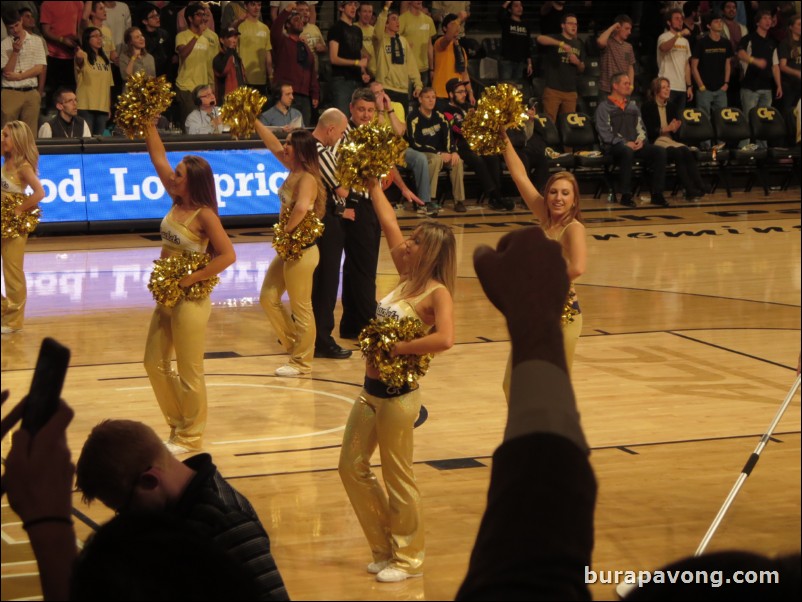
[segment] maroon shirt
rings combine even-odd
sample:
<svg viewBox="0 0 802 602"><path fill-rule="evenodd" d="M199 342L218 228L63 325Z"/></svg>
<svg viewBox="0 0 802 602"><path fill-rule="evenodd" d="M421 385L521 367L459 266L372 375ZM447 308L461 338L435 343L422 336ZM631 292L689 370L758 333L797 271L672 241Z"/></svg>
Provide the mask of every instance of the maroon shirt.
<svg viewBox="0 0 802 602"><path fill-rule="evenodd" d="M319 100L320 92L314 57L306 43L296 36L285 35L284 27L290 15L290 11L281 11L271 27L271 41L274 60L274 82L292 85L294 93L308 96L314 100Z"/></svg>

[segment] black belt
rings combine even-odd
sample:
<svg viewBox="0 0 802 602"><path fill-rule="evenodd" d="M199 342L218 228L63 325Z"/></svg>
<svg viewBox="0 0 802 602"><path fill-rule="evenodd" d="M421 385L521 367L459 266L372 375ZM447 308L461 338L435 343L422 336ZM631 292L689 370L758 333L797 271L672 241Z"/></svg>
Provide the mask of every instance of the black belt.
<svg viewBox="0 0 802 602"><path fill-rule="evenodd" d="M19 88L11 87L2 87L3 90L10 90L22 92L25 92L39 89L35 86L30 87Z"/></svg>
<svg viewBox="0 0 802 602"><path fill-rule="evenodd" d="M366 376L364 383L364 388L369 395L384 399L388 399L404 395L419 388L417 383L411 384L407 382L401 387L395 387L389 386L376 379L370 378Z"/></svg>

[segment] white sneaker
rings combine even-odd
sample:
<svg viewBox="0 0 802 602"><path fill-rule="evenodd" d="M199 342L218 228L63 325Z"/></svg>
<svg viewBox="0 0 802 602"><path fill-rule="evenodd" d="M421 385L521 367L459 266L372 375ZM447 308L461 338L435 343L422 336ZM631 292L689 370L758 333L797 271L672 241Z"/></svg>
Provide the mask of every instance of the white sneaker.
<svg viewBox="0 0 802 602"><path fill-rule="evenodd" d="M179 455L192 452L193 450L168 440L163 442L165 446L171 454L175 455Z"/></svg>
<svg viewBox="0 0 802 602"><path fill-rule="evenodd" d="M282 377L297 377L302 375L302 372L297 368L293 366L289 365L285 365L280 367L275 370L275 375Z"/></svg>
<svg viewBox="0 0 802 602"><path fill-rule="evenodd" d="M367 572L371 574L378 574L389 565L390 561L388 560L373 562L367 565Z"/></svg>
<svg viewBox="0 0 802 602"><path fill-rule="evenodd" d="M389 566L380 571L376 576L377 581L386 583L403 581L409 578L423 577L423 573L411 574L399 569Z"/></svg>
<svg viewBox="0 0 802 602"><path fill-rule="evenodd" d="M12 334L20 331L22 329L17 329L7 326L3 326L1 327L0 328L0 333L3 334Z"/></svg>

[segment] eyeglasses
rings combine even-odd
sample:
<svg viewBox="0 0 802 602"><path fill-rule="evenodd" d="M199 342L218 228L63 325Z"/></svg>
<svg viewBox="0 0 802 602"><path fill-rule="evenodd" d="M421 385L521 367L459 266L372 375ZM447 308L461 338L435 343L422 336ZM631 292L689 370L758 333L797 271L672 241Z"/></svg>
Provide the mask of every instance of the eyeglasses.
<svg viewBox="0 0 802 602"><path fill-rule="evenodd" d="M156 12L155 12L148 15L147 16L148 19L159 18L160 18L160 14Z"/></svg>

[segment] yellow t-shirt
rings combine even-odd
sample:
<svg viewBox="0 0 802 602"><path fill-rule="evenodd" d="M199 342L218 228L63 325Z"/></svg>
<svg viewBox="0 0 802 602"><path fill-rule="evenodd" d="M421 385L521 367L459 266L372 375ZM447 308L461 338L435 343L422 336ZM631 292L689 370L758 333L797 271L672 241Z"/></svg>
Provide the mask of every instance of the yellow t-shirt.
<svg viewBox="0 0 802 602"><path fill-rule="evenodd" d="M432 85L438 98L448 98L446 87L446 83L453 78L459 78L461 75L456 72L455 67L456 62L454 52L454 43L452 40L443 51L439 51L436 43L434 47L434 71L432 81ZM461 49L466 66L467 70L467 56L464 49Z"/></svg>
<svg viewBox="0 0 802 602"><path fill-rule="evenodd" d="M200 85L208 85L214 83L214 75L212 65L213 58L219 53L219 37L212 31L206 28L200 35L191 53L180 62L176 85L179 89L190 92ZM195 35L191 30L187 29L177 34L175 43L176 49L191 42Z"/></svg>
<svg viewBox="0 0 802 602"><path fill-rule="evenodd" d="M404 13L400 17L400 28L399 33L407 39L414 53L418 68L421 72L428 71L430 67L428 57L428 44L430 39L436 35L436 30L433 20L428 15L421 13L416 16L409 11Z"/></svg>
<svg viewBox="0 0 802 602"><path fill-rule="evenodd" d="M266 54L272 50L269 28L260 21L248 19L239 25L240 34L238 50L243 63L246 80L250 84L263 85L268 82L266 66Z"/></svg>
<svg viewBox="0 0 802 602"><path fill-rule="evenodd" d="M78 109L97 111L108 113L110 109L110 91L113 84L112 72L108 63L98 56L94 65L90 65L89 59L85 59L81 68L75 67L76 79L76 93Z"/></svg>

